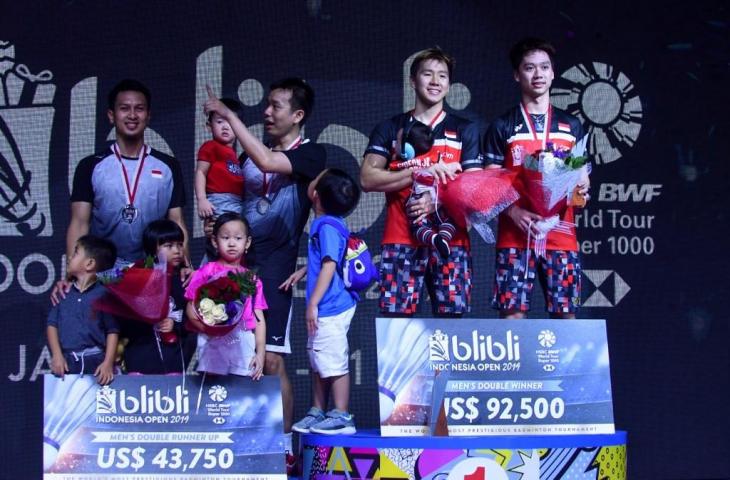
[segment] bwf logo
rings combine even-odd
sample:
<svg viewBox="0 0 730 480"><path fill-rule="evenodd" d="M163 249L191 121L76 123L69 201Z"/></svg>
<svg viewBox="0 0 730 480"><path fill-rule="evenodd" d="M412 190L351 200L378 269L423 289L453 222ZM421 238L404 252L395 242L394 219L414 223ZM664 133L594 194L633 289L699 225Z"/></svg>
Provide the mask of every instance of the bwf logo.
<svg viewBox="0 0 730 480"><path fill-rule="evenodd" d="M15 59L15 46L8 41L0 40L0 219L0 236L51 236L53 232L50 217L48 166L51 132L55 110L53 104L56 87L51 82L53 75L48 69L33 74L28 66Z"/></svg>
<svg viewBox="0 0 730 480"><path fill-rule="evenodd" d="M437 329L429 338L429 359L432 361L448 361L450 360L448 344L448 336L439 330Z"/></svg>
<svg viewBox="0 0 730 480"><path fill-rule="evenodd" d="M209 389L208 394L211 400L216 402L220 402L224 401L227 397L227 389L220 385L214 385Z"/></svg>
<svg viewBox="0 0 730 480"><path fill-rule="evenodd" d="M554 346L557 341L556 335L550 330L541 330L538 336L538 341L540 345L546 348L550 348L550 347Z"/></svg>

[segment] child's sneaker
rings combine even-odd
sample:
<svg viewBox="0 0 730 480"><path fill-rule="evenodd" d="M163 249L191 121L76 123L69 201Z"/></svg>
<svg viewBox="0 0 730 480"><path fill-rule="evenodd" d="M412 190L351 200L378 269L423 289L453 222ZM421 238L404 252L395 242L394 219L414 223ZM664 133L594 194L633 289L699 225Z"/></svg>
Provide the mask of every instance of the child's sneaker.
<svg viewBox="0 0 730 480"><path fill-rule="evenodd" d="M311 407L304 418L297 422L292 425L292 430L299 433L310 433L310 427L315 424L323 421L325 418L324 412L320 409L316 407Z"/></svg>
<svg viewBox="0 0 730 480"><path fill-rule="evenodd" d="M320 422L310 426L310 433L316 433L330 435L346 434L349 435L356 433L353 415L334 409L326 413L326 418Z"/></svg>

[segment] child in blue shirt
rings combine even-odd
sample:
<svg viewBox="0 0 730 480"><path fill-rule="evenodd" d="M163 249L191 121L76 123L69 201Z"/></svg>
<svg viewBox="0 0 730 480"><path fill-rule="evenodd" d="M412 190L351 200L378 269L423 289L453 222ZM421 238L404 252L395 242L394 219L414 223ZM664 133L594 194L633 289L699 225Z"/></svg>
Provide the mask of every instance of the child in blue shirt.
<svg viewBox="0 0 730 480"><path fill-rule="evenodd" d="M313 374L313 404L306 416L291 428L295 431L302 433L310 432L328 434L354 434L356 430L352 416L348 411L350 386L349 371L349 352L347 333L356 308L356 299L345 287L341 271L341 264L347 249L347 238L327 222L338 222L346 229L343 218L355 208L359 200L360 190L356 182L342 170L328 169L319 174L309 185L308 193L317 217L311 226L311 232L308 249L306 303L306 320L308 332L308 354ZM335 408L324 414L331 390Z"/></svg>
<svg viewBox="0 0 730 480"><path fill-rule="evenodd" d="M94 302L107 292L97 279L97 272L113 268L117 254L115 246L110 241L89 235L78 238L71 257L67 259L67 275L74 280L69 291L61 301L50 310L47 322L47 338L51 356L51 369L54 375L62 377L65 373L80 374L90 373L96 376L100 384L108 384L113 380L119 328L115 319L109 314L94 309Z"/></svg>

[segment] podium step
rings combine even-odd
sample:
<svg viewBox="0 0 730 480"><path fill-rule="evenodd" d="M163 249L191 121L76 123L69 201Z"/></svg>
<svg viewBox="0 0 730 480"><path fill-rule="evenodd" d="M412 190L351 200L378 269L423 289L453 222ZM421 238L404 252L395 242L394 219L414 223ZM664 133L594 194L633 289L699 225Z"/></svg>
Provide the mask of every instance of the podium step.
<svg viewBox="0 0 730 480"><path fill-rule="evenodd" d="M302 435L303 464L302 479L389 478L449 479L454 478L471 480L554 479L568 478L626 480L626 452L627 432L618 430L615 434L589 435L447 437L382 437L377 430L366 431L350 436L335 436L308 434Z"/></svg>

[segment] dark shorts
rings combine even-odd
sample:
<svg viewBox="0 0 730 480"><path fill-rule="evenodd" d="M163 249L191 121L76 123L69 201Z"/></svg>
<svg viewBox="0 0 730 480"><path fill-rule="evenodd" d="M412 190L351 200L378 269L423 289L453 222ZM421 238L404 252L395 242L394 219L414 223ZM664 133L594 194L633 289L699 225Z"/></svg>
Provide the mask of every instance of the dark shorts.
<svg viewBox="0 0 730 480"><path fill-rule="evenodd" d="M467 248L452 245L450 256L446 261L442 260L437 251L428 247L415 247L399 244L387 244L382 247L380 274L380 301L379 306L382 313L407 315L416 313L425 280L431 301L433 314L463 314L470 311L471 279L471 257Z"/></svg>
<svg viewBox="0 0 730 480"><path fill-rule="evenodd" d="M581 268L578 252L558 250L548 250L546 254L547 258L537 258L534 250L530 250L528 258L526 249L510 248L497 249L495 274L494 293L492 303L493 308L502 311L515 311L526 312L530 310L530 301L536 274L545 294L546 310L550 313L575 313L580 305L581 285ZM525 267L527 257L527 270Z"/></svg>
<svg viewBox="0 0 730 480"><path fill-rule="evenodd" d="M104 360L105 356L105 352L94 353L82 355L78 351L76 355L70 352L64 351L63 354L69 369L67 373L72 374L88 374L93 375L98 367L99 367Z"/></svg>
<svg viewBox="0 0 730 480"><path fill-rule="evenodd" d="M287 354L291 353L290 339L290 335L292 311L292 288L285 292L277 287L285 280L280 280L261 278L264 295L268 308L264 312L264 316L266 323L266 351Z"/></svg>

